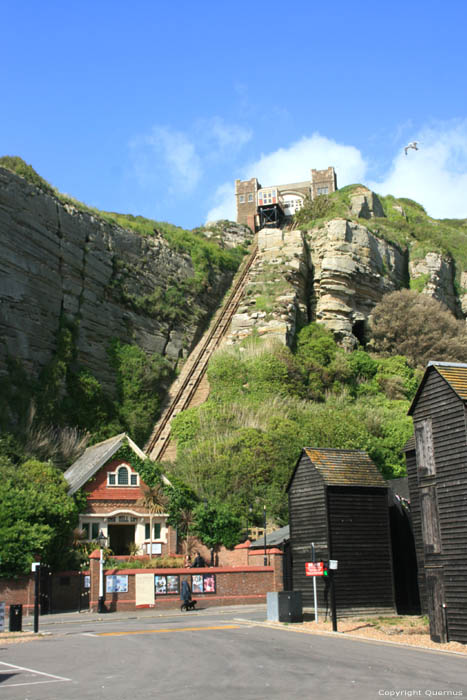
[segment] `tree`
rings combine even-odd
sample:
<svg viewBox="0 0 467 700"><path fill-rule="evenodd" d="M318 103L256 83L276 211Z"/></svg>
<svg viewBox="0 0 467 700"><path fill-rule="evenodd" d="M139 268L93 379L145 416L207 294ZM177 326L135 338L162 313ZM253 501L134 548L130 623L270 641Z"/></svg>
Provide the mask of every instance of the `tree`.
<svg viewBox="0 0 467 700"><path fill-rule="evenodd" d="M456 319L441 303L426 295L407 290L402 290L385 295L375 307L371 315L370 326L372 337L371 344L374 350L384 356L405 355L412 367L425 367L429 360L467 362L467 336L465 323Z"/></svg>
<svg viewBox="0 0 467 700"><path fill-rule="evenodd" d="M226 504L213 503L207 504L199 504L194 511L194 522L192 526L193 531L205 545L211 548L223 545L228 548L232 548L241 541L242 528L241 521L231 508Z"/></svg>
<svg viewBox="0 0 467 700"><path fill-rule="evenodd" d="M169 501L168 506L168 524L177 529L177 535L181 540L185 539L187 543L187 555L189 552L188 537L193 521L193 511L199 500L195 492L180 479L171 475L170 478L171 482L171 486L165 486L165 491L168 496Z"/></svg>
<svg viewBox="0 0 467 700"><path fill-rule="evenodd" d="M152 556L153 530L153 519L155 515L165 513L167 508L168 499L160 483L153 486L149 486L145 484L141 486L142 491L142 495L138 501L138 505L143 506L147 511L149 515L150 533L150 553Z"/></svg>
<svg viewBox="0 0 467 700"><path fill-rule="evenodd" d="M60 471L50 463L29 460L19 466L15 466L5 457L0 460L0 575L9 577L28 573L32 563L38 555L42 562L56 568L64 568L69 565L72 554L71 547L73 536L73 528L77 526L79 509L75 499L67 495L68 485Z"/></svg>

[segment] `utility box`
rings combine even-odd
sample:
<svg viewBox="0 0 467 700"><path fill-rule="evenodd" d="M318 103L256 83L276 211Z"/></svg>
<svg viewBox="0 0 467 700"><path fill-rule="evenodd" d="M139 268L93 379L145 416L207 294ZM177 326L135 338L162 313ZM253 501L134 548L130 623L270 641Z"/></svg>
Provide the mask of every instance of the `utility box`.
<svg viewBox="0 0 467 700"><path fill-rule="evenodd" d="M303 622L303 617L302 598L301 591L283 591L279 592L267 592L267 621L292 622Z"/></svg>
<svg viewBox="0 0 467 700"><path fill-rule="evenodd" d="M22 632L22 604L9 605L9 632Z"/></svg>

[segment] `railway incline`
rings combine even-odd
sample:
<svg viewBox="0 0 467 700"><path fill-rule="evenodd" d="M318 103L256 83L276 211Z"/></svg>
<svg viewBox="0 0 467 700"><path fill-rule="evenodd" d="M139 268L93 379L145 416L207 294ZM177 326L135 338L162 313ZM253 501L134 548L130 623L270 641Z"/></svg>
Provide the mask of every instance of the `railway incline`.
<svg viewBox="0 0 467 700"><path fill-rule="evenodd" d="M230 291L223 305L216 313L208 329L189 356L181 371L179 376L170 389L167 405L155 426L151 435L145 447L145 451L152 460L157 461L174 458L176 454L176 446L170 439L172 419L191 405L198 405L204 402L210 392L205 375L209 360L228 332L232 319L235 314L242 299L251 268L257 255L258 250L256 242L250 254L243 262L235 278Z"/></svg>

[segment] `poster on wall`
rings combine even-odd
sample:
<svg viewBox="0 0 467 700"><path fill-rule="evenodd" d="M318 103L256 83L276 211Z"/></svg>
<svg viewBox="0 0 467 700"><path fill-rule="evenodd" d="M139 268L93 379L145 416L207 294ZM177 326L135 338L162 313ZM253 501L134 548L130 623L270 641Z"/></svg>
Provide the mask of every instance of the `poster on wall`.
<svg viewBox="0 0 467 700"><path fill-rule="evenodd" d="M192 593L203 593L203 575L201 574L195 574L197 575L192 575Z"/></svg>
<svg viewBox="0 0 467 700"><path fill-rule="evenodd" d="M90 587L90 575L84 575L84 581L83 585L84 589L89 589Z"/></svg>
<svg viewBox="0 0 467 700"><path fill-rule="evenodd" d="M167 577L162 575L155 575L155 591L156 595L163 595L167 594Z"/></svg>
<svg viewBox="0 0 467 700"><path fill-rule="evenodd" d="M179 576L177 575L168 575L167 578L167 593L170 594L178 594L179 592Z"/></svg>
<svg viewBox="0 0 467 700"><path fill-rule="evenodd" d="M216 591L216 583L215 574L204 574L203 577L203 592L206 593L215 593Z"/></svg>
<svg viewBox="0 0 467 700"><path fill-rule="evenodd" d="M148 554L153 554L160 555L162 552L162 544L160 543L152 543L152 551L151 548L151 543L147 543L146 545L146 549Z"/></svg>
<svg viewBox="0 0 467 700"><path fill-rule="evenodd" d="M108 575L106 578L106 592L111 593L119 593L128 592L128 575Z"/></svg>

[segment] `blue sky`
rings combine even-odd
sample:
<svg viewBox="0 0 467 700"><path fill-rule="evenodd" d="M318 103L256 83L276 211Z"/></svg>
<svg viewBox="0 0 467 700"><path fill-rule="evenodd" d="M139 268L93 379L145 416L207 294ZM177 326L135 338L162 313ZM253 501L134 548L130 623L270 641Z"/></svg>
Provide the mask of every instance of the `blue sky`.
<svg viewBox="0 0 467 700"><path fill-rule="evenodd" d="M210 2L111 1L0 0L2 24L0 155L19 155L59 190L100 209L141 215L191 228L213 218L234 216L232 195L234 179L257 176L264 185L308 179L310 169L335 165L339 186L360 181L380 192L415 198L435 217L467 217L467 56L465 37L467 6L465 0L318 2ZM404 154L403 147L414 138L420 140L420 150Z"/></svg>

